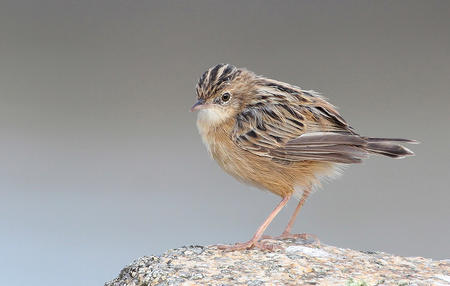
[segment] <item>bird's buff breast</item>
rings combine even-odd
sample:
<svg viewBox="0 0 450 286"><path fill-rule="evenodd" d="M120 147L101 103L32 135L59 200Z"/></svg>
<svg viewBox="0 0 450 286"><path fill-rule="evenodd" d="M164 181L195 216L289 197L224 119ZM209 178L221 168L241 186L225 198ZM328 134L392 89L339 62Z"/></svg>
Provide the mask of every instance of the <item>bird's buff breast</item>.
<svg viewBox="0 0 450 286"><path fill-rule="evenodd" d="M248 179L248 172L251 172L252 168L246 156L242 154L244 151L239 149L230 138L230 134L232 127L231 123L227 124L225 116L222 116L216 112L212 112L209 110L201 110L198 115L197 122L197 127L203 142L212 158L228 173L238 179L247 183L255 183Z"/></svg>

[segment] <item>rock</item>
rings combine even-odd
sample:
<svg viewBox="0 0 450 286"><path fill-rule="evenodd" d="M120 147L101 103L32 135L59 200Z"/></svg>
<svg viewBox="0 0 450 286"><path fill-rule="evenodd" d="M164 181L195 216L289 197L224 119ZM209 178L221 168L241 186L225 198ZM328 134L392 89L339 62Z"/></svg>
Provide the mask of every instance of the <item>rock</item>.
<svg viewBox="0 0 450 286"><path fill-rule="evenodd" d="M303 241L286 240L282 241L265 240L282 247L272 252L262 251L256 249L231 252L225 252L214 246L189 246L170 250L160 256L146 256L138 259L123 269L116 279L106 283L105 286L190 285L344 285L348 286L391 285L450 285L450 260L435 260L418 257L400 257L381 252L365 251L359 251L339 248L322 244L307 244Z"/></svg>

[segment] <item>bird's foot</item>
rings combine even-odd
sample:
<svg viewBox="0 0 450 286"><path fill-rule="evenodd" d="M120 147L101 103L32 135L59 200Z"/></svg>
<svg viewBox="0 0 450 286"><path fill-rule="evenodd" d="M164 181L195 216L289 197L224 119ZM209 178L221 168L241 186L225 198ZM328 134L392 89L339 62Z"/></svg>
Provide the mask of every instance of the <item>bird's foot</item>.
<svg viewBox="0 0 450 286"><path fill-rule="evenodd" d="M263 242L256 240L253 239L249 241L242 243L237 243L233 245L217 245L218 249L223 250L229 252L229 251L233 251L246 250L256 248L265 251L273 251L277 249L280 249L281 247L275 244L268 242Z"/></svg>
<svg viewBox="0 0 450 286"><path fill-rule="evenodd" d="M262 236L262 239L284 240L289 239L298 240L300 239L308 243L320 245L320 241L316 235L312 234L304 233L298 234L294 234L285 231L279 236L274 236L276 237L270 236Z"/></svg>

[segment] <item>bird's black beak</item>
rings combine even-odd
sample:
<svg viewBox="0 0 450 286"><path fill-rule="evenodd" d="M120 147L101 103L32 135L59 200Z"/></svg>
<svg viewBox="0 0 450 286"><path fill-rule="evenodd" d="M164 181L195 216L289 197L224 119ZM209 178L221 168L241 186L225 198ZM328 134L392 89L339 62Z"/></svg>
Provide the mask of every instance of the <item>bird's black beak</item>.
<svg viewBox="0 0 450 286"><path fill-rule="evenodd" d="M192 112L202 109L205 102L205 100L204 99L200 99L191 107L190 111Z"/></svg>

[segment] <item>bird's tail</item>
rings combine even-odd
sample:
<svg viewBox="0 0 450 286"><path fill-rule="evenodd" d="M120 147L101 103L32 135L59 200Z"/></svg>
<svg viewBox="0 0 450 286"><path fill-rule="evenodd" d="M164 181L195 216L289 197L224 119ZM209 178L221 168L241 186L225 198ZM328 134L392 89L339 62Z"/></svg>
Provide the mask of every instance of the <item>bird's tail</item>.
<svg viewBox="0 0 450 286"><path fill-rule="evenodd" d="M407 156L411 156L415 154L412 151L405 147L399 144L402 143L408 143L415 144L420 143L414 140L395 138L373 138L369 137L365 138L368 144L364 147L368 152L373 153L379 154L393 158L403 158Z"/></svg>

